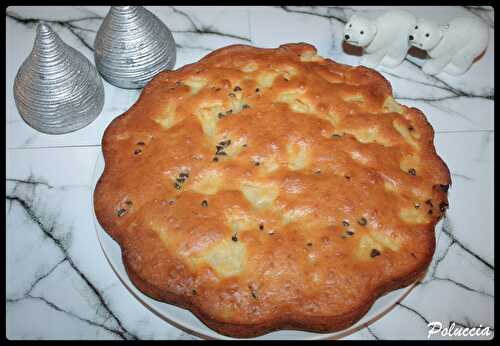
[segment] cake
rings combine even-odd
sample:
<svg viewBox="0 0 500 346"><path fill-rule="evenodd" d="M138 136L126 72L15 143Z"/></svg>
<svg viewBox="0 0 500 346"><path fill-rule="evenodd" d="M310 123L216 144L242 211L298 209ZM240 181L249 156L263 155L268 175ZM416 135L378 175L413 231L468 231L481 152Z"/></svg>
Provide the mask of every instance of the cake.
<svg viewBox="0 0 500 346"><path fill-rule="evenodd" d="M435 226L448 208L447 192L451 182L448 168L435 151L433 130L421 111L399 104L394 100L389 82L379 73L371 69L340 64L318 55L314 46L301 43L283 45L275 49L263 49L245 45L234 45L215 50L196 63L158 74L144 89L136 103L107 127L102 140L105 168L94 192L95 213L101 225L121 247L124 265L131 280L143 293L157 300L188 309L210 328L222 334L235 337L252 337L281 329L332 332L347 328L361 318L380 295L413 283L428 267L435 249Z"/></svg>

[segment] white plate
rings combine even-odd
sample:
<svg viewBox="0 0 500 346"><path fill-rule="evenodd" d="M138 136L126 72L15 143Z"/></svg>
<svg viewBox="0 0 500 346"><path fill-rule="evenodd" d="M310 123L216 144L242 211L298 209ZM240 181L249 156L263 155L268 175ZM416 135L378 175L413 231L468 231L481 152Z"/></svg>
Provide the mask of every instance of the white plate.
<svg viewBox="0 0 500 346"><path fill-rule="evenodd" d="M206 326L194 315L188 310L165 303L157 301L145 295L135 287L135 285L129 279L122 261L121 250L118 244L114 241L100 225L95 215L93 200L93 195L96 184L104 169L104 161L102 153L99 154L95 167L92 180L91 200L92 212L98 239L106 257L112 268L120 280L135 297L150 310L169 323L176 327L201 338L216 339L232 339L214 331ZM331 333L315 333L302 331L286 330L282 330L270 333L256 338L257 339L290 339L294 340L331 339L336 339L344 337L361 329L380 318L387 313L410 292L416 283L398 290L392 291L381 297L376 301L368 312L356 323L352 326L342 331Z"/></svg>

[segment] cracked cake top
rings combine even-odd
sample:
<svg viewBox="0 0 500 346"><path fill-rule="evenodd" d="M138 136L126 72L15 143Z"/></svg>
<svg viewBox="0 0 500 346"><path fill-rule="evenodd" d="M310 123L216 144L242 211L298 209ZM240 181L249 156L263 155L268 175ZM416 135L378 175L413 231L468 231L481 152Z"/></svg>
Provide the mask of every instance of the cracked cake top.
<svg viewBox="0 0 500 346"><path fill-rule="evenodd" d="M390 84L377 72L368 68L343 65L319 56L313 46L303 43L283 45L276 49L262 49L241 45L230 46L214 51L196 63L177 70L160 73L146 86L137 102L125 113L114 120L105 131L102 144L106 168L98 183L94 197L96 215L103 228L120 244L128 274L140 290L156 299L188 308L210 327L221 333L233 336L253 336L284 328L318 331L335 331L351 325L361 317L380 294L409 284L427 268L435 248L434 227L447 208L447 190L451 181L448 169L433 147L433 129L419 110L398 104L393 98Z"/></svg>

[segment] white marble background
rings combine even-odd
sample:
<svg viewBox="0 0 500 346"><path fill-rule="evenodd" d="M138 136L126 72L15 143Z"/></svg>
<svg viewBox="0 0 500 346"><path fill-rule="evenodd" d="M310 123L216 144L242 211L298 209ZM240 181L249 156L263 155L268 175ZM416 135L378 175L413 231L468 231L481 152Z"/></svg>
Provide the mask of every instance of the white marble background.
<svg viewBox="0 0 500 346"><path fill-rule="evenodd" d="M29 127L21 118L15 106L12 89L16 72L31 50L37 22L42 19L48 22L65 42L77 49L93 61L93 39L109 7L8 7L6 13L6 121L7 129L6 214L7 218L6 277L7 338L15 339L196 339L196 337L169 325L136 301L119 281L107 263L97 241L90 204L91 179L103 132L111 120L129 108L138 97L140 91L122 90L104 82L106 101L101 115L86 128L66 135L45 135ZM494 331L493 166L493 109L494 103L493 60L494 9L482 7L420 7L408 9L418 15L444 22L458 15L477 16L491 27L491 42L485 55L465 76L453 77L445 75L427 76L419 68L423 60L410 56L399 68L378 70L391 82L396 98L402 103L420 108L434 127L436 149L451 169L453 184L449 192L450 208L443 223L435 256L426 278L397 306L382 318L345 339L427 339L428 321L440 321L446 328L453 322L458 326L488 326ZM153 7L148 7L170 27L177 43L178 53L176 68L194 62L211 51L226 45L240 43L264 47L275 47L283 43L304 41L316 46L320 54L343 63L359 64L359 57L348 55L342 51L341 34L345 21L358 10L372 17L388 8L336 7Z"/></svg>

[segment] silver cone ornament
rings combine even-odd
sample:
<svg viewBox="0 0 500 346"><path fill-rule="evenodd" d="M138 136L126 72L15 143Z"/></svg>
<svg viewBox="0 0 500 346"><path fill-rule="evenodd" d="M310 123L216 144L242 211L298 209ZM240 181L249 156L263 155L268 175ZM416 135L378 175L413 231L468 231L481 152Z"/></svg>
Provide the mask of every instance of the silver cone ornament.
<svg viewBox="0 0 500 346"><path fill-rule="evenodd" d="M41 132L51 134L61 134L71 132L84 127L92 122L100 113L104 104L104 89L102 81L96 69L86 57L76 50L65 44L49 25L42 22L37 26L36 36L33 49L21 66L16 76L14 84L14 98L21 117L32 127Z"/></svg>
<svg viewBox="0 0 500 346"><path fill-rule="evenodd" d="M172 34L166 25L151 12L140 6L112 6L102 23L99 29L94 42L96 67L106 81L118 87L130 89L142 88L159 72L173 68L176 60L176 46Z"/></svg>

